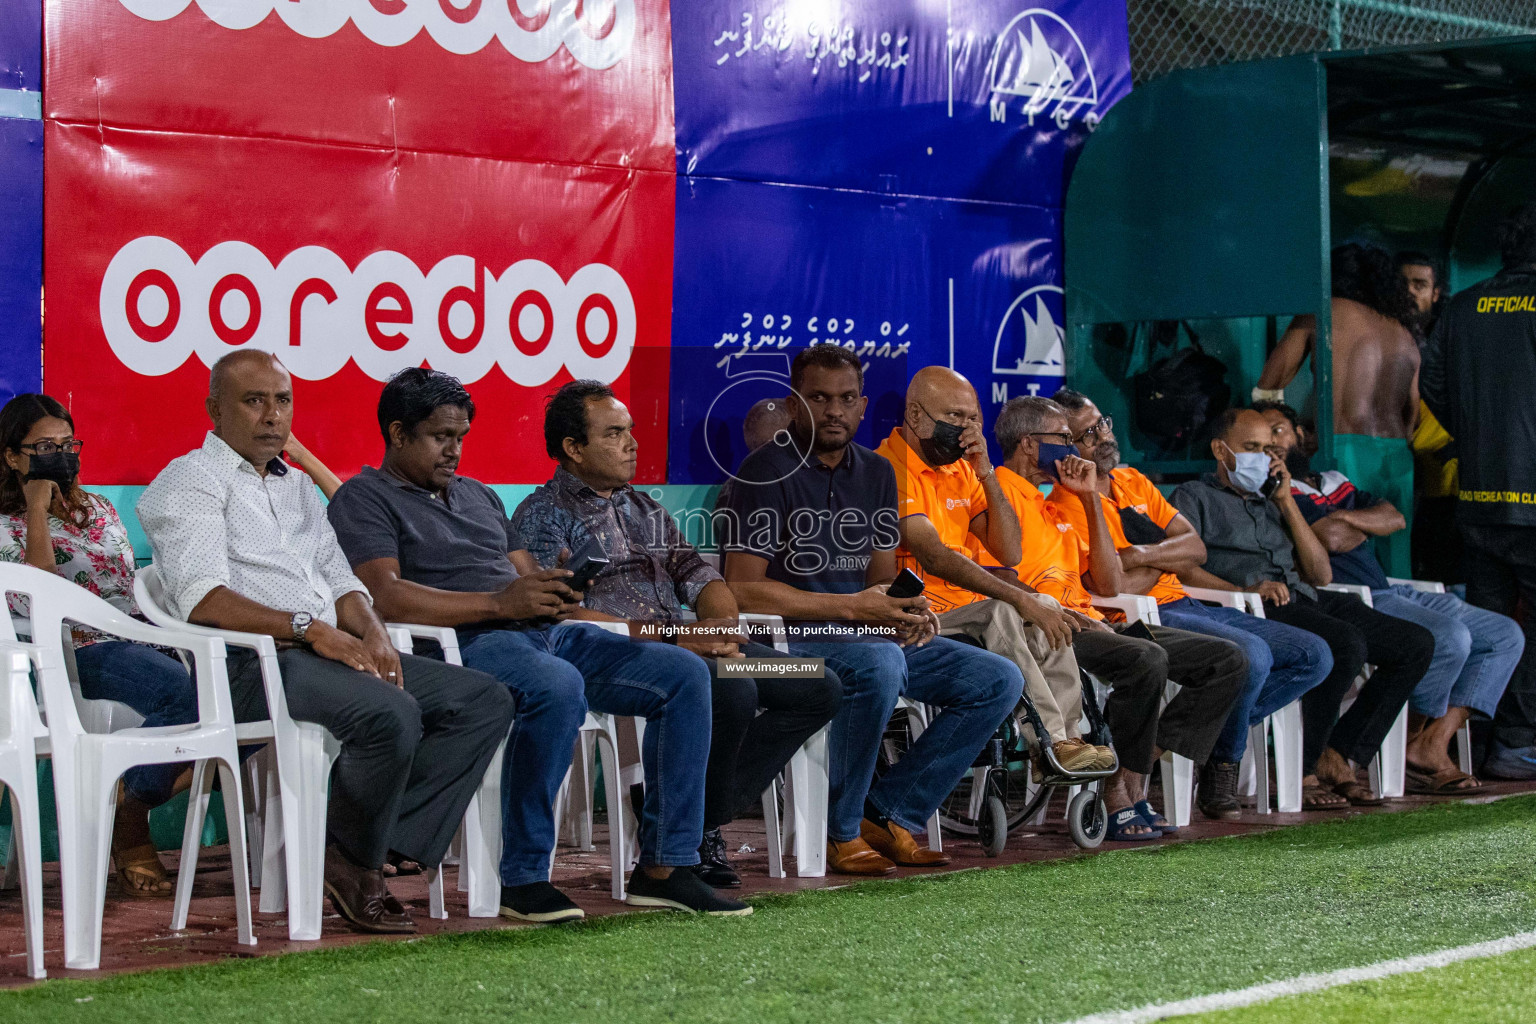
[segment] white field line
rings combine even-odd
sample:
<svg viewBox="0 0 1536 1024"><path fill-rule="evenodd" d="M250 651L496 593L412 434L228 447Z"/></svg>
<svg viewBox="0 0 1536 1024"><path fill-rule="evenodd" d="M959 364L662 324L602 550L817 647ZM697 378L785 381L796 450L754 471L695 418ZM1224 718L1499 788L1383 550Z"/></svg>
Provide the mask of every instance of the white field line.
<svg viewBox="0 0 1536 1024"><path fill-rule="evenodd" d="M1174 1017L1244 1007L1284 997L1324 990L1339 986L1442 967L1461 961L1496 956L1536 946L1536 930L1507 937L1369 965L1316 974L1306 974L1283 980L1173 1002L1152 1004L1132 1009L1097 1013L1076 1019L1069 1024L1148 1024Z"/></svg>

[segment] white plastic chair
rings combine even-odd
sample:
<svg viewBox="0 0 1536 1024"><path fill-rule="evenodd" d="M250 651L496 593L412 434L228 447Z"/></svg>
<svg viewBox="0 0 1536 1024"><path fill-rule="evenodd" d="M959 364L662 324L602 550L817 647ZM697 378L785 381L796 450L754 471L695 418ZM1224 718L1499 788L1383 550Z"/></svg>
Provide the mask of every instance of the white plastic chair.
<svg viewBox="0 0 1536 1024"><path fill-rule="evenodd" d="M1399 798L1404 795L1408 720L1408 710L1405 704L1370 763L1369 776L1372 790L1380 798ZM1374 607L1370 587L1347 584L1331 584L1319 589L1356 595L1367 607ZM1371 674L1372 666L1366 664L1342 704L1341 711L1347 710L1354 703L1360 688Z"/></svg>
<svg viewBox="0 0 1536 1024"><path fill-rule="evenodd" d="M139 610L155 624L196 637L220 639L227 645L253 650L259 659L269 719L237 725L236 735L240 744L270 743L269 750L257 755L264 759L265 790L258 804L263 809L261 891L259 910L267 914L287 910L289 940L303 941L320 939L324 899L323 885L329 776L341 744L318 724L296 721L289 717L274 640L270 636L201 627L184 622L167 611L161 578L153 564L137 571L134 591ZM241 816L233 813L226 816L231 821Z"/></svg>
<svg viewBox="0 0 1536 1024"><path fill-rule="evenodd" d="M142 623L60 576L26 565L0 564L0 590L28 596L33 643L21 646L32 660L40 683L52 757L58 815L66 967L89 970L99 968L106 881L118 781L126 770L141 765L193 762L193 774L172 915L172 930L185 929L205 815L213 782L210 766L217 768L224 795L234 809L242 806L236 727L226 674L224 643L183 629L164 629ZM187 650L193 655L199 721L185 725L126 729L108 734L89 734L82 725L63 654L69 633L68 621L90 626L124 639ZM236 812L226 816L235 893L238 943L254 946L243 816Z"/></svg>
<svg viewBox="0 0 1536 1024"><path fill-rule="evenodd" d="M1240 789L1245 795L1254 797L1258 813L1271 814L1269 783L1269 741L1273 738L1277 809L1283 813L1299 813L1302 805L1302 725L1301 704L1298 700L1278 710L1250 728L1249 741L1240 768ZM1192 598L1233 608L1264 619L1262 596L1256 592L1228 591L1186 586L1183 590Z"/></svg>
<svg viewBox="0 0 1536 1024"><path fill-rule="evenodd" d="M47 732L38 713L30 682L30 660L25 649L13 643L0 643L0 664L2 696L0 706L0 782L10 794L12 814L12 837L8 865L16 870L22 894L22 914L26 941L27 975L35 979L44 978L42 918L43 893L41 868L39 795L37 785L37 756L50 753Z"/></svg>

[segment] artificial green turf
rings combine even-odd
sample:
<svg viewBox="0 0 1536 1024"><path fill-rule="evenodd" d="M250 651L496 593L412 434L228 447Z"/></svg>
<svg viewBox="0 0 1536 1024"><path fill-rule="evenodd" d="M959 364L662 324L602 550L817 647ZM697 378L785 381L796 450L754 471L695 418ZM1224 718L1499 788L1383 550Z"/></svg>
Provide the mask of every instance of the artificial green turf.
<svg viewBox="0 0 1536 1024"><path fill-rule="evenodd" d="M1527 1024L1536 1019L1536 950L1526 950L1497 957L1463 962L1439 969L1353 984L1302 996L1290 997L1242 1009L1173 1018L1180 1024L1293 1024L1304 1021L1326 1021L1330 1024L1379 1024L1383 1022L1433 1022L1437 1024Z"/></svg>
<svg viewBox="0 0 1536 1024"><path fill-rule="evenodd" d="M216 1021L298 1024L343 1021L544 1020L645 1024L662 1021L1059 1021L1098 1011L1177 999L1509 935L1536 927L1536 796L1479 806L1448 804L1413 813L1364 816L1237 839L1130 850L1066 861L763 898L750 919L701 919L670 915L631 915L560 929L523 929L365 946L86 982L56 982L0 996L3 1020L120 1024Z"/></svg>

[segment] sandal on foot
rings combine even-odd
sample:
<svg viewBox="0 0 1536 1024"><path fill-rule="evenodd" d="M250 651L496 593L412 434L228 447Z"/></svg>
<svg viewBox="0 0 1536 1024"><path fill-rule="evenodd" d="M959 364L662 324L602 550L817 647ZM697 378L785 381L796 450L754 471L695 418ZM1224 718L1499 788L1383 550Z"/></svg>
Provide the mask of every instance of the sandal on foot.
<svg viewBox="0 0 1536 1024"><path fill-rule="evenodd" d="M1137 842L1154 841L1162 838L1162 833L1148 823L1134 805L1109 814L1106 826L1105 840L1115 842ZM1127 830L1140 825L1148 831L1134 833Z"/></svg>
<svg viewBox="0 0 1536 1024"><path fill-rule="evenodd" d="M1383 806L1386 802L1385 798L1375 795L1370 788L1362 784L1357 779L1352 779L1339 783L1333 784L1333 791L1347 800L1349 804L1356 806L1371 807Z"/></svg>
<svg viewBox="0 0 1536 1024"><path fill-rule="evenodd" d="M1148 825L1164 835L1173 835L1178 833L1179 827L1171 823L1159 812L1154 809L1148 800L1141 800L1135 804L1134 808Z"/></svg>
<svg viewBox="0 0 1536 1024"><path fill-rule="evenodd" d="M157 899L172 898L175 890L174 882L159 859L156 849L151 843L112 852L118 886L123 896Z"/></svg>
<svg viewBox="0 0 1536 1024"><path fill-rule="evenodd" d="M1405 765L1405 787L1407 792L1416 795L1453 795L1482 788L1482 783L1473 776L1467 774L1454 767L1450 767L1432 772L1418 768L1412 765Z"/></svg>
<svg viewBox="0 0 1536 1024"><path fill-rule="evenodd" d="M1319 784L1304 785L1302 795L1302 811L1331 810L1342 809L1349 806L1349 801L1329 787Z"/></svg>

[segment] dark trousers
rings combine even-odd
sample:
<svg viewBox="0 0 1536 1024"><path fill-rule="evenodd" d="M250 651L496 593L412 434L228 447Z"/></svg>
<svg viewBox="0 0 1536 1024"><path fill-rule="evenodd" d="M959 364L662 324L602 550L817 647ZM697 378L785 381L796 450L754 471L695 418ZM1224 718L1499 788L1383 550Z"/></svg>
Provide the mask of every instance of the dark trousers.
<svg viewBox="0 0 1536 1024"><path fill-rule="evenodd" d="M1155 642L1123 634L1123 625L1112 632L1088 631L1077 633L1072 646L1080 666L1113 689L1103 711L1121 764L1128 771L1147 775L1153 767L1157 746L1181 755L1202 766L1208 759L1233 704L1245 684L1248 662L1240 647L1228 641L1168 627L1151 627ZM1181 690L1159 713L1159 706L1167 680L1180 684Z"/></svg>
<svg viewBox="0 0 1536 1024"><path fill-rule="evenodd" d="M807 739L832 720L841 705L844 684L829 666L823 678L720 678L711 659L712 689L712 735L705 780L704 829L716 829L730 822L742 808L753 803ZM743 655L750 658L789 658L765 645L752 643L742 646Z"/></svg>
<svg viewBox="0 0 1536 1024"><path fill-rule="evenodd" d="M1514 750L1536 746L1536 527L1462 525L1461 531L1465 546L1466 597L1470 604L1514 618L1518 605L1524 604L1525 650L1497 709L1494 721L1494 740L1501 746Z"/></svg>
<svg viewBox="0 0 1536 1024"><path fill-rule="evenodd" d="M390 850L428 866L439 864L496 750L510 729L516 704L503 685L487 674L422 657L401 655L404 689L297 647L277 654L290 717L323 726L342 744L332 771L328 815L328 835L354 863L370 868L380 868ZM237 722L255 721L269 717L258 662L254 652L236 651L228 656L228 672Z"/></svg>
<svg viewBox="0 0 1536 1024"><path fill-rule="evenodd" d="M1303 773L1312 774L1323 751L1330 747L1357 766L1371 760L1430 664L1435 651L1433 634L1416 624L1375 611L1353 595L1321 590L1315 601L1295 592L1288 606L1265 606L1266 617L1316 634L1326 642L1334 658L1334 668L1323 681L1303 696ZM1366 662L1374 669L1348 711L1340 715L1340 704Z"/></svg>

